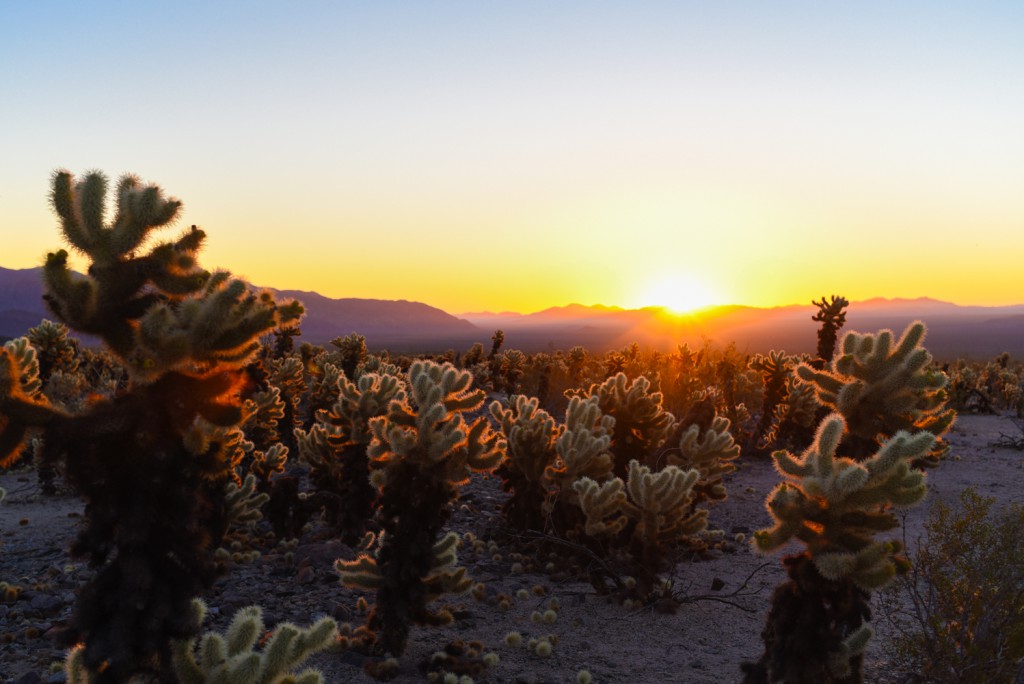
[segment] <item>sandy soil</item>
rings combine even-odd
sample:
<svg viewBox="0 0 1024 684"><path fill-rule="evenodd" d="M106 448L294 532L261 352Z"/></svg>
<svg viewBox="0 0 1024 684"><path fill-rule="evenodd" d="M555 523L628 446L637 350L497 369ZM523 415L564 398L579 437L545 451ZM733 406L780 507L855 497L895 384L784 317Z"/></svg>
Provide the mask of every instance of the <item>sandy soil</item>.
<svg viewBox="0 0 1024 684"><path fill-rule="evenodd" d="M426 681L417 664L452 640L479 641L501 658L476 681L511 683L575 682L578 670L589 669L596 682L738 682L740 663L760 655L760 635L773 587L784 579L778 556L764 557L753 553L747 544L736 544L731 551L715 552L710 560L680 562L670 577L683 604L674 615L645 608L630 610L597 595L587 582L554 582L546 573L512 573L514 549L504 541L498 555L462 549L459 560L487 587L487 599L478 602L468 595L451 600L457 620L444 629L414 628L409 646L401 660L397 683ZM0 578L25 587L17 601L0 606L0 682L63 682L62 674L50 675L49 665L62 656L48 639L70 613L75 589L89 574L89 568L66 557L82 505L74 498L40 498L34 483L34 473L0 475L0 485L8 490L8 499L0 505ZM304 624L324 614L359 624L355 593L340 587L331 565L335 558L352 556L349 547L314 532L296 550L293 563L271 550L255 563L237 566L205 598L213 608L210 624L222 630L234 609L254 602L264 606L268 627L284 619ZM966 485L1005 501L1024 501L1024 453L991 446L1002 434L1020 435L1009 419L993 416L962 416L950 435L951 457L929 476L929 500L954 501ZM728 479L729 499L711 510L711 524L731 536L767 525L763 499L779 479L767 461L747 461ZM490 540L498 530L497 508L503 496L495 479L480 479L469 485L451 527ZM370 682L360 667L361 656L350 652L319 654L307 663L321 668L327 682ZM884 662L885 625L876 619L877 634L867 657L867 682L897 681ZM519 631L524 641L556 634L558 641L547 658L505 643L505 634ZM540 586L545 595L514 599L510 610L499 610L495 596ZM906 513L908 539L917 537L928 511L928 502ZM553 596L561 605L557 618L552 624L534 624L531 613L547 608Z"/></svg>

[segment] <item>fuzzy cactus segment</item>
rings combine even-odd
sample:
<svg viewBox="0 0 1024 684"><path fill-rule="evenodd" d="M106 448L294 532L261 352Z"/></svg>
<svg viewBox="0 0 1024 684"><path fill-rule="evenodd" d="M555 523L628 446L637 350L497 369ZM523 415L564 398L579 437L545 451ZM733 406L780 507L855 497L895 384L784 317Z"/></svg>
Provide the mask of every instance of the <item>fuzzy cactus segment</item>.
<svg viewBox="0 0 1024 684"><path fill-rule="evenodd" d="M338 632L337 623L332 619L324 616L309 628L300 628L290 623L282 623L267 637L261 651L254 650L264 635L262 611L257 605L238 610L225 634L207 632L201 639L176 642L174 649L174 668L181 684L322 684L323 678L319 671L310 668L294 675L292 670L313 654L326 648L333 642ZM200 623L206 609L202 601L196 600L192 605Z"/></svg>
<svg viewBox="0 0 1024 684"><path fill-rule="evenodd" d="M846 333L832 362L822 371L804 363L797 367L799 378L815 387L819 401L842 414L848 426L848 453L856 459L872 454L879 443L875 436L891 437L899 431L926 431L939 438L948 431L955 419L955 411L946 408L948 379L945 374L930 367L932 356L922 346L926 331L924 323L915 322L906 329L898 341L888 329L877 334ZM921 456L915 466L935 466L948 447L938 439L930 452Z"/></svg>
<svg viewBox="0 0 1024 684"><path fill-rule="evenodd" d="M571 488L572 482L581 477L588 477L602 482L611 476L613 463L610 451L615 419L602 413L597 397L573 397L567 407L564 429L555 441L558 459L549 470L548 477L564 484L563 489Z"/></svg>

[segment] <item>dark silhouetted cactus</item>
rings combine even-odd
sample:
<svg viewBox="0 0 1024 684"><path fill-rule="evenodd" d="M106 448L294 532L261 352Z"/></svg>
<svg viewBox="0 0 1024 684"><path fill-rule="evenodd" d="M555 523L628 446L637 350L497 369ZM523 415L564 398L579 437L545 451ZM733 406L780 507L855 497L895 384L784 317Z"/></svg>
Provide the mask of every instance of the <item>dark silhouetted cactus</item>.
<svg viewBox="0 0 1024 684"><path fill-rule="evenodd" d="M109 399L98 399L77 413L59 410L26 393L16 375L21 364L8 353L0 359L0 407L0 460L10 461L32 429L43 431L43 461L63 461L70 484L86 499L86 523L71 551L89 557L98 572L81 591L64 641L83 644L79 663L101 684L127 681L135 673L171 683L170 641L191 637L198 628L189 603L213 578L212 552L227 522L224 489L233 472L228 449L216 439L241 421L242 369L259 348L259 336L275 328L295 325L303 310L297 303L277 304L269 292L256 292L223 272L211 274L198 267L195 258L205 234L194 226L176 241L146 246L152 231L175 220L182 203L165 197L156 185L143 186L135 176L123 176L115 191L115 216L106 224L107 179L95 171L78 180L63 170L54 176L52 201L68 243L90 260L87 275L72 273L64 250L48 255L44 269L45 299L56 316L75 330L100 337L131 375L127 389Z"/></svg>
<svg viewBox="0 0 1024 684"><path fill-rule="evenodd" d="M823 296L821 302L812 300L812 303L818 307L818 312L812 316L812 320L822 323L817 333L818 340L817 345L818 360L812 364L817 368L822 368L832 360L839 332L845 323L846 317L845 309L849 305L849 301L843 297L833 295L828 302Z"/></svg>

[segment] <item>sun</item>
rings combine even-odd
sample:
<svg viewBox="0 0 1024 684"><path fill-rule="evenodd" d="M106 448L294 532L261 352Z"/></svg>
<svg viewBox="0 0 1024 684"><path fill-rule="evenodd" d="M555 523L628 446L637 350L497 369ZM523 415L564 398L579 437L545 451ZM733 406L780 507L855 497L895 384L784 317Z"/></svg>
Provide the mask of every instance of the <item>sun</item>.
<svg viewBox="0 0 1024 684"><path fill-rule="evenodd" d="M718 298L709 286L698 279L682 274L672 274L652 280L639 293L636 298L640 306L649 307L653 306L662 307L675 314L687 314L699 309L719 303Z"/></svg>

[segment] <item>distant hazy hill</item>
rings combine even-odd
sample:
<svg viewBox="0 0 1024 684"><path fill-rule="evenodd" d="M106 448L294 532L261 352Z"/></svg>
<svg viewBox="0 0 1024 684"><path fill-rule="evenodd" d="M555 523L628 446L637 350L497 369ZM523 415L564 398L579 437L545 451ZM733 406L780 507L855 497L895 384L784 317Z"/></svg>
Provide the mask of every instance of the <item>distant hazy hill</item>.
<svg viewBox="0 0 1024 684"><path fill-rule="evenodd" d="M813 305L760 308L740 306L710 307L695 315L675 316L659 308L627 310L599 306L591 307L576 304L527 315L476 313L461 316L484 329L502 328L507 345L527 350L563 348L579 344L595 349L619 348L634 342L669 350L681 342L700 344L705 338L720 344L734 342L741 351L760 354L771 349L784 349L792 353L815 352L817 323L810 319L817 309ZM984 358L1008 351L1017 358L1024 358L1024 305L996 307L962 306L930 299L875 299L850 304L845 330L874 331L889 327L899 333L913 320L924 320L929 328L926 346L937 358L944 359L965 356Z"/></svg>
<svg viewBox="0 0 1024 684"><path fill-rule="evenodd" d="M364 336L372 348L388 348L394 350L444 350L450 347L459 348L475 341L484 342L489 336L469 322L451 315L439 309L417 302L351 298L331 299L314 292L286 290L273 290L281 296L296 299L303 303L307 310L301 324L301 340L323 345L334 338L355 332Z"/></svg>
<svg viewBox="0 0 1024 684"><path fill-rule="evenodd" d="M38 324L47 314L42 297L42 289L40 277L41 268L13 270L0 267L0 338L12 338L24 334L27 329Z"/></svg>
<svg viewBox="0 0 1024 684"><path fill-rule="evenodd" d="M333 338L356 332L365 336L371 348L389 348L397 351L438 350L467 347L475 341L487 342L491 333L479 330L473 324L422 303L364 299L330 299L317 293L285 290L276 292L282 296L298 299L308 310L302 322L302 340L325 345ZM12 270L0 267L0 337L17 337L44 318L52 318L42 299L41 269Z"/></svg>
<svg viewBox="0 0 1024 684"><path fill-rule="evenodd" d="M816 309L813 305L761 308L738 306L712 307L692 316L673 316L661 308L625 309L615 307L572 304L526 315L515 313L470 313L457 317L423 303L365 299L331 299L314 292L282 290L278 294L303 301L308 311L302 323L302 340L324 345L333 338L356 332L365 336L372 349L387 348L396 351L425 351L464 350L477 341L489 346L493 330L503 329L506 347L531 352L582 345L598 352L623 347L633 342L668 350L685 341L698 346L705 338L722 345L733 341L742 352L757 353L779 348L794 353L815 351L817 324L810 319ZM962 306L930 299L875 299L850 304L846 329L868 331L890 328L899 333L911 320L922 319L929 325L928 349L941 360L962 356L986 359L1006 350L1017 358L1024 358L1024 305L996 307ZM39 269L15 270L0 268L0 337L17 337L48 315L43 302Z"/></svg>

